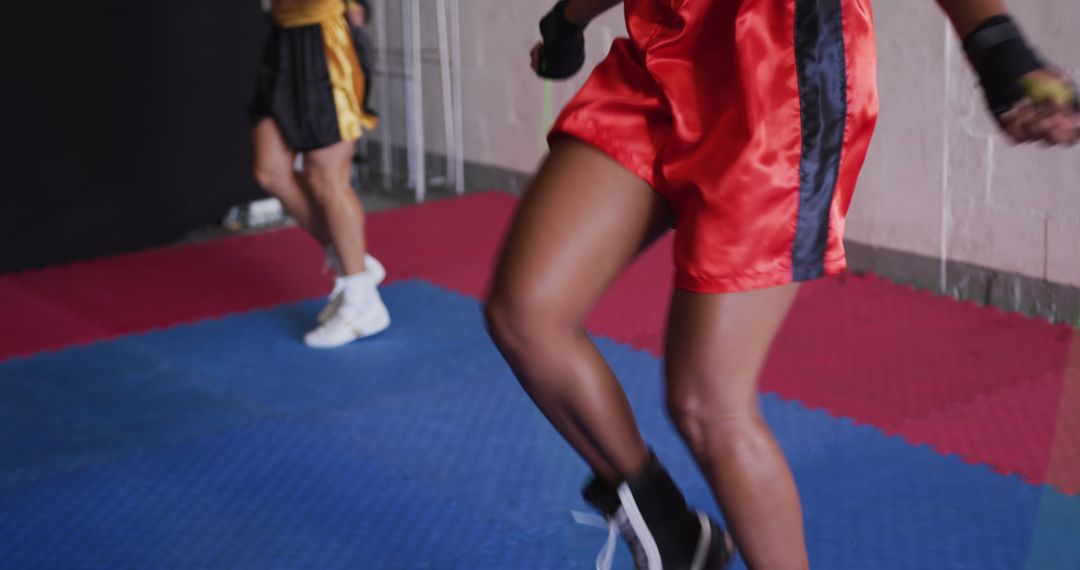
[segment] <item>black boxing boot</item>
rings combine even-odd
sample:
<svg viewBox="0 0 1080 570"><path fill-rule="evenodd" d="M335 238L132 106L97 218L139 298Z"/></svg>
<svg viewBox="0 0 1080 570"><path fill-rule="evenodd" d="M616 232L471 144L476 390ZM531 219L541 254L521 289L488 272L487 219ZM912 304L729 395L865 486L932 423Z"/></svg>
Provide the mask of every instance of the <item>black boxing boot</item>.
<svg viewBox="0 0 1080 570"><path fill-rule="evenodd" d="M734 557L734 549L729 535L720 525L701 511L689 508L680 490L655 457L651 456L649 462L641 473L614 488L595 477L583 490L583 498L602 513L612 531L617 530L629 546L636 570L722 570ZM607 546L597 561L597 569L604 570L610 567L612 546Z"/></svg>

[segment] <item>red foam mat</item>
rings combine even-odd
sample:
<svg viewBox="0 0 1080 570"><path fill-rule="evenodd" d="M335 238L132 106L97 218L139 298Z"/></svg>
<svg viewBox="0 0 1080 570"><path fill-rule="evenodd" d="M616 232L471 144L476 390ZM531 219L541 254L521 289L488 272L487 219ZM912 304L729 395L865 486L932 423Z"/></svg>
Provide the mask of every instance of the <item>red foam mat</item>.
<svg viewBox="0 0 1080 570"><path fill-rule="evenodd" d="M160 249L0 277L0 310L4 315L4 336L0 348L0 358L27 354L226 314L275 305L324 293L331 277L321 272L319 248L314 241L297 231L277 231Z"/></svg>
<svg viewBox="0 0 1080 570"><path fill-rule="evenodd" d="M1049 483L1068 495L1080 495L1080 370L1080 335L1073 335L1069 367L1063 374L1049 374L1030 382L1019 383L943 409L925 417L905 421L898 431L910 441L929 445L942 452L957 454L968 462L989 464L1001 472L1013 473L1032 483Z"/></svg>
<svg viewBox="0 0 1080 570"><path fill-rule="evenodd" d="M222 315L278 305L327 294L332 278L323 269L324 257L317 243L298 229L285 229L160 249L0 276L0 360ZM503 193L488 193L371 215L369 219L369 247L387 266L389 280L416 277L426 278L469 295L479 296L489 278L490 266L517 200Z"/></svg>
<svg viewBox="0 0 1080 570"><path fill-rule="evenodd" d="M113 332L106 326L86 320L66 310L63 305L36 292L32 289L21 286L18 279L6 277L0 279L0 346L0 360L16 355L31 354L45 349L62 347L91 341L112 336Z"/></svg>
<svg viewBox="0 0 1080 570"><path fill-rule="evenodd" d="M1074 412L1065 413L1065 400L1080 406L1080 397L1062 398L1062 377L1047 376L1031 382L1019 383L991 393L978 395L970 400L947 407L923 417L902 422L897 431L910 442L929 445L940 452L956 454L970 462L990 464L999 472L1015 474L1032 483L1050 482L1069 494L1080 493L1080 457L1068 450L1080 450L1080 420ZM1058 401L1062 414L1053 409L1052 403Z"/></svg>
<svg viewBox="0 0 1080 570"><path fill-rule="evenodd" d="M763 389L887 431L1036 482L1049 482L1070 493L1080 492L1080 433L1075 414L1059 412L1080 407L1080 337L1070 329L909 289L872 276L847 275L806 284L775 345L763 378ZM321 271L322 255L315 243L296 229L228 238L0 277L0 359L319 296L327 293L331 277ZM389 279L421 278L477 298L485 292L497 250L517 200L506 194L488 193L371 215L368 230L371 249L387 266ZM666 236L639 258L603 298L586 322L592 332L660 354L666 311L672 288L671 236ZM1073 373L1065 373L1071 346L1075 363Z"/></svg>
<svg viewBox="0 0 1080 570"><path fill-rule="evenodd" d="M490 192L413 207L378 213L369 217L368 235L371 251L386 263L389 279L421 278L473 297L479 297L486 291L502 239L518 200L506 193Z"/></svg>
<svg viewBox="0 0 1080 570"><path fill-rule="evenodd" d="M1062 378L1072 336L1071 329L902 287L875 276L846 275L806 285L777 341L763 380L763 388L864 422L895 430L903 420L924 416L950 404L966 401L981 394L1046 377Z"/></svg>

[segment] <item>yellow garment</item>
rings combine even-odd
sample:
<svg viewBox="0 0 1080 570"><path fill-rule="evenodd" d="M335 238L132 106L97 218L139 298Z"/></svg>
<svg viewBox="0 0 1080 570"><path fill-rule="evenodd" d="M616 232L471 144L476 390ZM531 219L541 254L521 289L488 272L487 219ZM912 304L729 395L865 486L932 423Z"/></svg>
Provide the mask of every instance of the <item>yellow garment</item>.
<svg viewBox="0 0 1080 570"><path fill-rule="evenodd" d="M343 14L345 10L345 3L341 0L272 0L271 10L275 23L284 28L300 27L320 23Z"/></svg>
<svg viewBox="0 0 1080 570"><path fill-rule="evenodd" d="M349 27L342 16L322 21L321 25L326 51L326 60L333 91L333 96L342 141L360 139L363 130L373 130L377 125L377 118L363 112L362 105L366 87L366 80L360 68Z"/></svg>

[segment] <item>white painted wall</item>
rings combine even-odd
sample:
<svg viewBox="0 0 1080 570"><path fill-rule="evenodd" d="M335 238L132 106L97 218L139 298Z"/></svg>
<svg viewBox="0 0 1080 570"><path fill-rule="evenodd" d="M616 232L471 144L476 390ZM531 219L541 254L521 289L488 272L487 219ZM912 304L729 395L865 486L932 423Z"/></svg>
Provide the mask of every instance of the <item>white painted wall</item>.
<svg viewBox="0 0 1080 570"><path fill-rule="evenodd" d="M1036 146L1012 147L1002 138L985 112L975 77L968 68L961 49L936 6L927 0L876 1L881 117L851 213L848 235L851 240L930 256L968 262L1064 284L1080 285L1080 150L1049 150ZM1011 8L1044 54L1076 76L1080 68L1080 38L1071 29L1080 24L1080 3L1039 0L1028 2L1013 1Z"/></svg>
<svg viewBox="0 0 1080 570"><path fill-rule="evenodd" d="M967 262L1080 287L1080 150L1046 150L1035 146L1012 148L997 133L984 112L980 93L942 14L931 0L879 0L876 4L882 114L850 216L848 238L855 241L934 257ZM552 2L532 0L460 0L462 9L464 76L464 141L468 160L526 172L533 170L545 150L543 135L559 108L579 87L586 74L564 83L544 83L528 69L528 51L538 37L537 22ZM1012 1L1012 9L1049 58L1080 77L1080 2L1053 0ZM436 57L434 2L423 2L427 125L429 151L442 152L441 108ZM588 40L589 68L603 57L612 38L625 33L620 10L614 10L589 27ZM390 45L400 45L400 0L381 0L388 17ZM403 140L401 80L394 79L390 106L398 142ZM392 58L390 76L400 77L400 57ZM388 104L377 100L377 106L385 113Z"/></svg>

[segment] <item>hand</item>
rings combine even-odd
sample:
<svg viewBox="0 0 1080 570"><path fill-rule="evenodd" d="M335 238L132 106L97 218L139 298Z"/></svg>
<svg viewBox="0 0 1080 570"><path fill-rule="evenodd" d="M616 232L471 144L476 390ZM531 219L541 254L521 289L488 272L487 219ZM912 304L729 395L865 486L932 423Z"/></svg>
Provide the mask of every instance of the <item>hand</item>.
<svg viewBox="0 0 1080 570"><path fill-rule="evenodd" d="M1077 107L1077 94L1067 78L1057 73L1043 69L1028 73L1020 79L1025 96L1008 111L998 117L1003 129L1015 143L1042 142L1050 146L1071 146L1080 141L1080 114Z"/></svg>
<svg viewBox="0 0 1080 570"><path fill-rule="evenodd" d="M532 66L537 74L547 79L563 80L572 76L581 69L585 60L584 25L566 19L565 10L568 0L560 0L540 22L540 30L542 41L535 46L531 52Z"/></svg>

